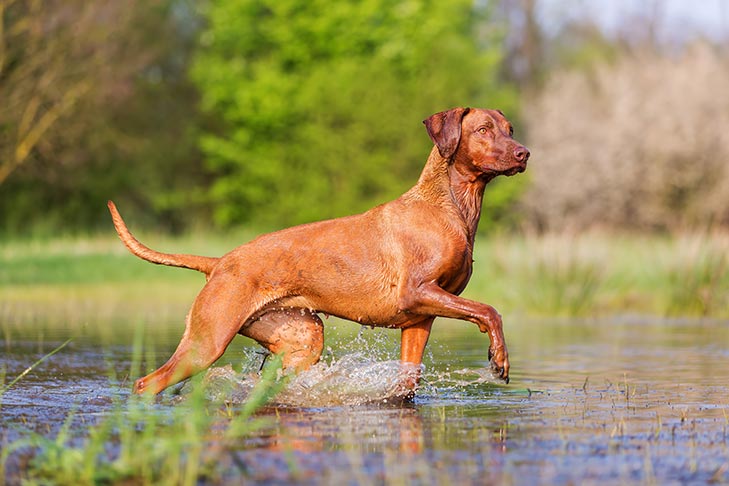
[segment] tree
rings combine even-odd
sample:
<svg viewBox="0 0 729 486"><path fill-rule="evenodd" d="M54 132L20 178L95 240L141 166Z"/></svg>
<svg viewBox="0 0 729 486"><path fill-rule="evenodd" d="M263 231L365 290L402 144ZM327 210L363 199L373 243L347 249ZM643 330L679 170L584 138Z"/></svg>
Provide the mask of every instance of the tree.
<svg viewBox="0 0 729 486"><path fill-rule="evenodd" d="M498 3L498 13L509 26L505 41L507 54L504 60L502 68L507 78L512 80L522 87L526 87L535 84L542 74L545 61L545 36L537 19L537 0L502 0Z"/></svg>
<svg viewBox="0 0 729 486"><path fill-rule="evenodd" d="M0 114L0 186L19 167L28 161L34 153L53 150L56 144L75 128L74 116L88 97L113 86L109 81L107 65L118 55L119 44L114 39L129 19L129 14L112 2L52 1L33 0L25 2L14 0L1 0L0 5L0 77L4 107Z"/></svg>
<svg viewBox="0 0 729 486"><path fill-rule="evenodd" d="M104 201L111 197L121 197L147 213L160 212L175 227L174 211L184 203L189 211L190 187L201 183L194 130L196 94L187 77L187 57L196 38L195 18L185 18L185 0L128 1L104 0L0 0L0 123L0 233L76 231L108 222Z"/></svg>
<svg viewBox="0 0 729 486"><path fill-rule="evenodd" d="M222 0L209 4L204 14L208 23L191 73L201 92L203 110L221 126L201 137L201 146L215 179L210 192L218 225L246 222L270 226L287 225L364 210L395 195L414 183L431 146L420 121L435 112L463 105L498 107L514 117L516 95L497 80L501 60L500 31L489 24L490 11L467 0L449 2L373 0L332 2L321 0ZM501 192L503 207L513 201L513 193Z"/></svg>

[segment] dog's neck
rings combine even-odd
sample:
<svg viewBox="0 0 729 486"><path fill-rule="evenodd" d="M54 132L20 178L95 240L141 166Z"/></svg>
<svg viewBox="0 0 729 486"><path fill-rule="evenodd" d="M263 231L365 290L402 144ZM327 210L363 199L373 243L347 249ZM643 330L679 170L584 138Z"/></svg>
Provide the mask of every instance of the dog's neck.
<svg viewBox="0 0 729 486"><path fill-rule="evenodd" d="M443 158L438 151L437 147L434 147L422 172L417 185L410 191L414 191L424 198L448 209L453 209L459 216L470 243L473 244L481 213L484 190L486 183L492 178L465 173L458 170L458 164L450 163L448 159Z"/></svg>

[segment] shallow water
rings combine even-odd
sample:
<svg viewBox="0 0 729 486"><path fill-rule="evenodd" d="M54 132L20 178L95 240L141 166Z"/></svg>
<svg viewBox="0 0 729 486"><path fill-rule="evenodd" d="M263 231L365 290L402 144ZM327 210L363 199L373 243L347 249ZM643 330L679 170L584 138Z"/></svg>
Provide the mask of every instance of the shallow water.
<svg viewBox="0 0 729 486"><path fill-rule="evenodd" d="M514 320L504 325L513 369L509 386L494 381L487 370L487 338L467 324L444 320L436 323L426 355L423 384L412 404L385 402L398 378L396 331L363 329L347 323L329 322L324 363L297 377L263 414L273 419L273 425L240 444L237 449L219 458L219 466L232 481L243 477L270 483L317 483L326 482L371 484L456 482L468 484L641 483L729 483L729 321L670 320L633 317L598 320ZM76 337L67 347L31 372L4 394L0 410L2 445L15 439L27 428L51 434L74 409L79 423L90 422L111 412L114 399L128 396L133 339L122 333L115 339L88 330L41 329L7 329L0 344L0 370L5 369L6 383L71 335ZM241 337L208 375L208 383L220 383L231 402L243 401L254 382L263 357ZM156 352L146 354L145 370L162 364L173 350L181 330L172 328L155 333ZM176 396L167 395L155 406L164 413L179 405L190 385L183 385Z"/></svg>

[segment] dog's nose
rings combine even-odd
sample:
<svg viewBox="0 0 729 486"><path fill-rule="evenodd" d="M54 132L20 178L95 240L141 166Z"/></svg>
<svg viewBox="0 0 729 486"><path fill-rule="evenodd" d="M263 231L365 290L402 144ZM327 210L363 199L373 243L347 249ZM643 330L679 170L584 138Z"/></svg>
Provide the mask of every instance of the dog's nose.
<svg viewBox="0 0 729 486"><path fill-rule="evenodd" d="M520 162L525 162L529 159L530 154L529 150L526 147L522 146L518 146L514 151L514 157Z"/></svg>

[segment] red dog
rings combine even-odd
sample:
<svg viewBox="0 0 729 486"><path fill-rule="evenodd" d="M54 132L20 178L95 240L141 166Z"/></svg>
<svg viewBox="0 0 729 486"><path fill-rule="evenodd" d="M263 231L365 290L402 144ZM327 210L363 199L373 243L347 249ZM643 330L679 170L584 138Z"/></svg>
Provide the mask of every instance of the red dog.
<svg viewBox="0 0 729 486"><path fill-rule="evenodd" d="M401 362L420 365L434 318L438 316L471 321L490 336L489 359L497 374L508 383L509 364L500 315L493 307L458 297L471 277L473 244L480 215L485 184L497 176L524 172L530 152L512 138L513 128L500 111L458 108L430 116L424 123L435 145L417 184L399 198L362 214L303 225L263 235L219 258L159 253L144 246L131 235L111 200L108 204L119 236L132 253L150 262L199 270L207 275L207 283L197 297L187 318L185 332L173 356L159 369L135 382L135 393L158 392L212 365L222 354L237 333L250 337L274 353L284 353L284 368L305 369L318 362L323 346L323 324L317 313L325 313L366 325L402 329ZM418 381L411 378L404 385L407 394L413 395Z"/></svg>

